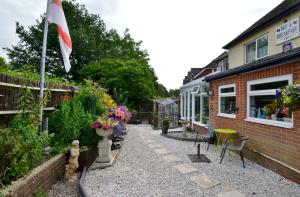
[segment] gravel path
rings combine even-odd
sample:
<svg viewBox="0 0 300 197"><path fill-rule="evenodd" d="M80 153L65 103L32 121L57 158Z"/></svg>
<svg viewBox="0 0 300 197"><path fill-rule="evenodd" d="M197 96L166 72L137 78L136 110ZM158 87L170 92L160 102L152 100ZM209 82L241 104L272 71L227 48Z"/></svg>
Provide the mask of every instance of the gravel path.
<svg viewBox="0 0 300 197"><path fill-rule="evenodd" d="M242 163L238 157L225 157L223 163L219 165L219 152L216 152L215 146L211 146L207 153L205 144L200 147L203 152L212 162L210 163L191 163L186 154L196 152L196 148L192 142L187 142L170 139L160 136L160 130L152 130L149 125L130 125L129 131L116 164L110 168L88 171L85 182L86 189L90 196L190 196L204 196L211 197L215 196L227 188L231 188L249 196L266 197L295 197L300 195L300 186L282 177L271 171L248 160L245 159L246 169L242 168ZM191 177L204 173L211 176L221 183L208 189L204 189L190 179ZM167 162L163 159L163 155L158 154L144 142L149 143L147 140L153 140L167 150L176 156L181 161ZM188 163L199 171L186 174L181 174L174 166L181 163Z"/></svg>

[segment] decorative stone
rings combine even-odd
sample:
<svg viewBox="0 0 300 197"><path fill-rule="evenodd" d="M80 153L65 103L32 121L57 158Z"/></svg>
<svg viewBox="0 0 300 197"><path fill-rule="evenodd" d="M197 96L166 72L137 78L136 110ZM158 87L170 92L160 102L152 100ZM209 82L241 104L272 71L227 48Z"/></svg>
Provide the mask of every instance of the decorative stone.
<svg viewBox="0 0 300 197"><path fill-rule="evenodd" d="M160 144L154 143L153 144L149 144L147 145L151 148L161 148L163 146Z"/></svg>
<svg viewBox="0 0 300 197"><path fill-rule="evenodd" d="M199 175L191 177L191 180L195 182L199 185L205 189L211 188L212 187L220 183L216 180L210 176L203 174L201 175Z"/></svg>
<svg viewBox="0 0 300 197"><path fill-rule="evenodd" d="M168 162L173 162L180 161L180 159L178 159L175 155L171 154L166 154L162 156L164 159L165 160Z"/></svg>
<svg viewBox="0 0 300 197"><path fill-rule="evenodd" d="M111 149L112 141L107 138L108 136L112 134L112 129L102 130L104 129L96 129L96 133L104 138L103 139L103 140L98 142L98 146L97 144L98 150L98 155L99 155L96 161L100 163L111 163L111 162L113 158L111 154Z"/></svg>
<svg viewBox="0 0 300 197"><path fill-rule="evenodd" d="M181 164L174 166L177 170L183 174L185 174L198 171L199 170L190 165L186 163L183 164Z"/></svg>
<svg viewBox="0 0 300 197"><path fill-rule="evenodd" d="M246 195L239 192L235 190L231 189L227 191L224 191L218 194L217 196L220 197L246 197Z"/></svg>
<svg viewBox="0 0 300 197"><path fill-rule="evenodd" d="M72 182L76 180L77 180L77 176L76 171L79 166L78 162L79 150L79 142L78 140L74 140L72 143L72 147L70 153L69 163L66 165L65 170L65 179Z"/></svg>
<svg viewBox="0 0 300 197"><path fill-rule="evenodd" d="M153 150L155 151L155 152L160 155L170 153L169 151L164 148L158 148Z"/></svg>

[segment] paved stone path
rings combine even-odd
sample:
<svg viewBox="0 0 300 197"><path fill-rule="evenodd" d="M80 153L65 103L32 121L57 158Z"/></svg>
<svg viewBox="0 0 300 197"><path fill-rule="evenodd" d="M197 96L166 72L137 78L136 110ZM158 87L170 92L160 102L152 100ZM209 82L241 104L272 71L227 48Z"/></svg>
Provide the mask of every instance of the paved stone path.
<svg viewBox="0 0 300 197"><path fill-rule="evenodd" d="M219 152L216 151L214 146L210 146L209 151L206 151L206 146L201 145L202 154L205 154L211 161L211 163L191 163L186 154L196 153L196 148L193 142L188 142L178 141L161 136L159 130L152 130L149 125L130 125L129 131L116 164L112 167L100 170L89 170L86 177L85 186L90 196L190 196L225 197L242 197L246 196L269 197L295 197L300 195L300 188L298 184L292 182L259 165L247 160L245 161L246 169L242 168L242 163L238 157L225 157L221 166L219 163Z"/></svg>

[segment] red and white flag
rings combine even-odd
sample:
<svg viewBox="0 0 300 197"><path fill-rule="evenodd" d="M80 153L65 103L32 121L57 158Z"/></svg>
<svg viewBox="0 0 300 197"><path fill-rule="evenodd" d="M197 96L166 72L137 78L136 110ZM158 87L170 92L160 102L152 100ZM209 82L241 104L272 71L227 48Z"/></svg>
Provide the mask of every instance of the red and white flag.
<svg viewBox="0 0 300 197"><path fill-rule="evenodd" d="M50 23L54 23L57 24L58 28L58 33L60 46L65 68L65 69L68 73L71 67L69 59L70 54L72 50L72 42L69 33L68 28L65 17L62 5L61 0L52 0L52 1L49 6L48 20Z"/></svg>

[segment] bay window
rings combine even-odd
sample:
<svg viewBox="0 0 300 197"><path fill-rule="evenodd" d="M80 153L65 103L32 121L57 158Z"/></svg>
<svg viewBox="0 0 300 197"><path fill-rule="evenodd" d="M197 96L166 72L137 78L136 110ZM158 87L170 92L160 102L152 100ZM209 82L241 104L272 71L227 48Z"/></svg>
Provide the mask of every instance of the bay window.
<svg viewBox="0 0 300 197"><path fill-rule="evenodd" d="M248 81L247 84L247 116L246 120L275 126L279 126L287 128L292 128L292 115L291 110L287 111L290 113L283 113L283 108L275 102L276 97L276 93L280 88L292 83L292 75L282 75L284 76L279 76L262 79L258 80Z"/></svg>
<svg viewBox="0 0 300 197"><path fill-rule="evenodd" d="M268 40L268 35L264 35L251 42L247 44L245 48L246 58L246 63L249 63L258 59L268 56L269 52L268 47L269 49Z"/></svg>
<svg viewBox="0 0 300 197"><path fill-rule="evenodd" d="M235 118L236 108L236 89L235 84L231 84L227 85L219 86L219 99L218 114L219 116L223 116L231 118Z"/></svg>

